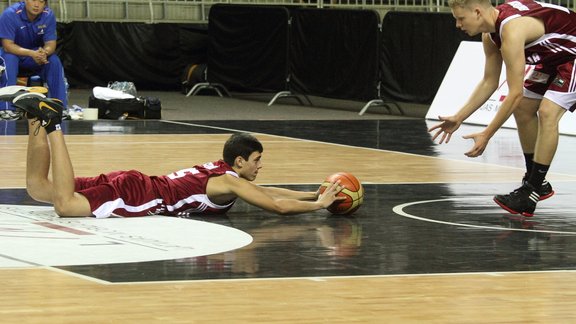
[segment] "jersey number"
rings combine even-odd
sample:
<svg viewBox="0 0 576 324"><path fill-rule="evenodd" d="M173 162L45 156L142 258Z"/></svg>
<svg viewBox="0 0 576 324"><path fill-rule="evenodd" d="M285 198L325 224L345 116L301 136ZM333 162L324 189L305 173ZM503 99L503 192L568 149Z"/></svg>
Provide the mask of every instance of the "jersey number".
<svg viewBox="0 0 576 324"><path fill-rule="evenodd" d="M180 170L168 175L168 178L173 179L181 178L182 177L186 176L186 174L196 174L200 172L195 168L188 168ZM204 168L210 170L218 168L218 166L213 164L212 162L203 165Z"/></svg>

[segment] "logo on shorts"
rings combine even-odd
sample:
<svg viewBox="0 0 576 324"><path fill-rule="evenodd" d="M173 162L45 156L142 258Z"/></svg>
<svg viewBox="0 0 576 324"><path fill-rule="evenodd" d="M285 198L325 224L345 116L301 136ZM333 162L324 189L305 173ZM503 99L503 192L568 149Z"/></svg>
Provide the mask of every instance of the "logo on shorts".
<svg viewBox="0 0 576 324"><path fill-rule="evenodd" d="M550 75L542 72L533 70L527 77L527 79L535 83L538 83L545 84L548 82Z"/></svg>
<svg viewBox="0 0 576 324"><path fill-rule="evenodd" d="M563 87L565 83L565 80L564 80L557 76L553 81L553 84L559 87Z"/></svg>

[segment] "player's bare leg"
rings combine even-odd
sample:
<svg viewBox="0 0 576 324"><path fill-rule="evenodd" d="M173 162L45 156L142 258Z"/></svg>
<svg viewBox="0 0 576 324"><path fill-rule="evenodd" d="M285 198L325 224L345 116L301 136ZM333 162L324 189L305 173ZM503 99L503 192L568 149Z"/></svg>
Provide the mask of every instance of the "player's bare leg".
<svg viewBox="0 0 576 324"><path fill-rule="evenodd" d="M521 214L525 216L530 217L534 215L534 211L538 202L542 198L541 193L545 182L545 178L555 154L557 148L559 137L559 123L566 110L555 103L547 99L543 99L540 106L539 113L539 131L535 147L533 165L532 169L527 179L520 188L507 195L498 195L494 197L494 201L504 209L513 214Z"/></svg>
<svg viewBox="0 0 576 324"><path fill-rule="evenodd" d="M539 121L539 126L540 130L535 147L535 152L534 161L541 164L549 165L551 164L557 149L559 138L559 123L566 110L555 103L547 99L543 99L539 112L540 116Z"/></svg>
<svg viewBox="0 0 576 324"><path fill-rule="evenodd" d="M48 134L51 148L53 183L54 190L53 197L53 204L58 215L63 216L91 216L92 214L88 200L83 196L75 192L74 172L73 168L63 134L61 130L56 130Z"/></svg>
<svg viewBox="0 0 576 324"><path fill-rule="evenodd" d="M519 138L524 156L526 167L526 172L522 180L522 184L528 180L534 164L534 155L536 148L536 144L538 136L540 130L538 113L540 105L543 101L539 99L531 99L524 97L519 106L515 111L514 114L517 126ZM539 200L544 200L549 198L554 195L554 191L550 183L543 179L541 184L538 188Z"/></svg>
<svg viewBox="0 0 576 324"><path fill-rule="evenodd" d="M52 197L53 189L51 180L48 177L50 165L50 150L45 130L41 127L36 134L36 130L40 122L34 118L28 120L29 135L28 138L26 174L26 186L28 194L35 200L43 202L52 203Z"/></svg>
<svg viewBox="0 0 576 324"><path fill-rule="evenodd" d="M533 154L535 150L539 127L538 114L537 114L541 100L531 99L524 97L519 106L514 112L514 117L516 121L519 138L523 153Z"/></svg>
<svg viewBox="0 0 576 324"><path fill-rule="evenodd" d="M28 159L29 167L39 166L41 171L37 174L30 170L30 179L39 179L48 173L46 169L50 164L44 159L34 160L40 154L51 160L52 174L52 192L50 198L58 216L92 216L89 202L85 197L75 192L74 174L71 162L60 125L62 116L63 107L60 101L46 98L42 95L25 94L14 99L13 104L24 111L29 117L37 119L36 123L30 121L30 137L41 137L38 139L30 138L29 152L34 149L39 148L39 154L32 152ZM49 146L45 142L48 137ZM46 152L48 146L50 151Z"/></svg>

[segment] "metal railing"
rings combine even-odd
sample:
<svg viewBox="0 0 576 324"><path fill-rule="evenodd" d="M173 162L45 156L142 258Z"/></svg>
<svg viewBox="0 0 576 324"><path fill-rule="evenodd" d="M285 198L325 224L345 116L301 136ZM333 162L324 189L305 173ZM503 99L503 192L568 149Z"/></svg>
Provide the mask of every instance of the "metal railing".
<svg viewBox="0 0 576 324"><path fill-rule="evenodd" d="M143 22L148 23L207 23L209 10L212 5L221 3L234 4L298 6L320 8L372 9L378 11L382 17L386 12L393 11L448 12L447 0L50 0L49 4L60 22L83 21ZM575 10L575 0L544 0L544 2L560 5ZM0 0L0 8L4 8L19 1L11 0ZM492 0L495 5L503 2L506 0Z"/></svg>

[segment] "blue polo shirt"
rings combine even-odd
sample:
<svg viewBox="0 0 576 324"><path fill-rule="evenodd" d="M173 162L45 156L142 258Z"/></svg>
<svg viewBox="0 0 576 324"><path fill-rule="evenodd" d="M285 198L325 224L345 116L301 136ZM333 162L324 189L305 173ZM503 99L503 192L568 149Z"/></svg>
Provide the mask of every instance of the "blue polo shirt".
<svg viewBox="0 0 576 324"><path fill-rule="evenodd" d="M0 17L0 38L5 39L13 40L15 44L28 49L35 49L43 46L48 41L57 40L56 29L56 19L51 8L45 7L44 11L33 21L29 21L26 11L24 2L20 2L9 7L4 11Z"/></svg>

